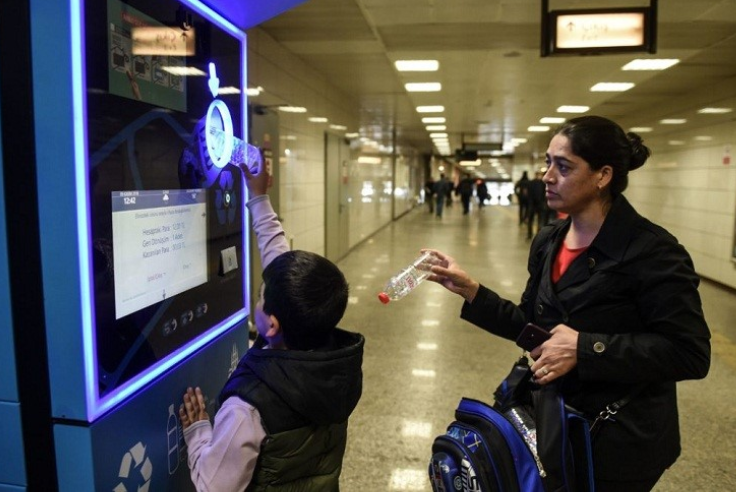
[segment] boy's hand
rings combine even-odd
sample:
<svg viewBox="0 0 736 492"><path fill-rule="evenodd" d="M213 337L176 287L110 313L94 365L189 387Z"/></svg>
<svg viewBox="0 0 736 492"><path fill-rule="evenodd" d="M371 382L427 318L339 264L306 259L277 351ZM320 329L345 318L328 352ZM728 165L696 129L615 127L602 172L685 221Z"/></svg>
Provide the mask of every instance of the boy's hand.
<svg viewBox="0 0 736 492"><path fill-rule="evenodd" d="M183 429L187 428L197 421L204 420L209 420L209 416L206 410L204 399L200 388L193 389L189 387L183 397L183 403L180 407L179 414Z"/></svg>
<svg viewBox="0 0 736 492"><path fill-rule="evenodd" d="M247 187L251 198L266 194L268 189L271 185L272 179L265 167L265 163L262 164L257 173L258 174L252 174L245 164L241 164L240 167L245 177Z"/></svg>

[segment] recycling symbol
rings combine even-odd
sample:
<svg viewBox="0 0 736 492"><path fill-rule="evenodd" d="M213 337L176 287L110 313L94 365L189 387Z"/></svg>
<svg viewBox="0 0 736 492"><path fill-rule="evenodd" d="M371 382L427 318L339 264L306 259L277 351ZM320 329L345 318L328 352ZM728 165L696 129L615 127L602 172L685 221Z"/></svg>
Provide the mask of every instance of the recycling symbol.
<svg viewBox="0 0 736 492"><path fill-rule="evenodd" d="M113 492L148 492L152 473L152 465L149 459L146 455L146 448L140 441L122 456L119 471L120 482L113 490Z"/></svg>
<svg viewBox="0 0 736 492"><path fill-rule="evenodd" d="M231 171L223 171L220 176L219 181L219 189L216 190L215 198L215 202L217 210L217 216L219 224L231 223L235 220L237 207L237 195L233 192L234 180Z"/></svg>

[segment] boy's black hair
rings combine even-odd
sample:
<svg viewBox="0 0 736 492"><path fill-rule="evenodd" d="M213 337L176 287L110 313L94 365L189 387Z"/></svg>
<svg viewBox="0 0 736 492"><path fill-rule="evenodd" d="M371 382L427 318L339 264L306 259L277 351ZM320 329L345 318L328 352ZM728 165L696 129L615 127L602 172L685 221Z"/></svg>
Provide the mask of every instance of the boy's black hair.
<svg viewBox="0 0 736 492"><path fill-rule="evenodd" d="M264 270L262 276L265 285L263 294L264 300L263 308L264 312L277 318L280 324L286 346L291 349L300 350L312 350L325 346L329 341L331 333L343 316L347 306L349 290L348 284L344 276L335 264L320 255L300 250L284 252L273 260Z"/></svg>

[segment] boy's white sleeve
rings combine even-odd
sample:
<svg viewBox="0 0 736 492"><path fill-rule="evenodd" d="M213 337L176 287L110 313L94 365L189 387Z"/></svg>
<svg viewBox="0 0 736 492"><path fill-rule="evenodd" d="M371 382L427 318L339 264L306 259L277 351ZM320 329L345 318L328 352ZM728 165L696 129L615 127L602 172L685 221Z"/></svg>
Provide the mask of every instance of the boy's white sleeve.
<svg viewBox="0 0 736 492"><path fill-rule="evenodd" d="M284 230L277 216L272 207L268 195L260 195L253 198L246 203L252 218L252 226L255 232L257 240L257 244L261 255L261 262L263 269L275 258L281 254L289 250L289 245L286 239Z"/></svg>
<svg viewBox="0 0 736 492"><path fill-rule="evenodd" d="M188 463L192 480L198 492L235 491L244 491L250 483L265 434L257 409L237 397L230 397L223 404L216 414L214 427L207 421L199 421L184 430L184 438L187 445Z"/></svg>

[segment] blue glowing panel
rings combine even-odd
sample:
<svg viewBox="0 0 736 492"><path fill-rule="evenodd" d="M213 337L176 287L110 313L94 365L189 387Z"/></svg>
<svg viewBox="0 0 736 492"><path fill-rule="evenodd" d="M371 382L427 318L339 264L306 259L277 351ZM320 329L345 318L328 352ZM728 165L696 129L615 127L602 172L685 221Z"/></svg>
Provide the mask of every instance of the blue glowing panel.
<svg viewBox="0 0 736 492"><path fill-rule="evenodd" d="M242 173L236 164L247 154L242 136L247 128L244 93L246 73L244 34L204 4L196 1L109 0L82 4L77 0L72 3L73 38L75 91L75 147L77 151L78 214L83 316L83 337L88 421L95 419L238 323L247 317L248 242Z"/></svg>

